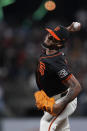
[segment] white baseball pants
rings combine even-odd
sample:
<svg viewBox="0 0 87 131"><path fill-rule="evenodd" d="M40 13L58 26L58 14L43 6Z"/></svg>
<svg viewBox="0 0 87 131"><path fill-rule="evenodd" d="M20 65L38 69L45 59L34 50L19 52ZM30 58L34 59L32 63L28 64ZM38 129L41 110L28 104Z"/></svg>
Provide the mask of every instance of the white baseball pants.
<svg viewBox="0 0 87 131"><path fill-rule="evenodd" d="M59 116L55 117L51 115L47 112L44 112L44 114L40 122L40 131L70 131L70 127L68 117L69 116L74 112L77 106L77 98L76 98L71 102L70 102ZM61 100L65 98L63 97L59 99L55 102L57 103L61 101Z"/></svg>

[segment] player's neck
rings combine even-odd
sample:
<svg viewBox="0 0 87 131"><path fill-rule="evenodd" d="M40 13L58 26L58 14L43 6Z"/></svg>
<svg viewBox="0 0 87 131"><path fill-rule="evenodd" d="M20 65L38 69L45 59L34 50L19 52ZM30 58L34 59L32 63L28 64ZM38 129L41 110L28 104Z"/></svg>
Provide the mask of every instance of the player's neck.
<svg viewBox="0 0 87 131"><path fill-rule="evenodd" d="M50 55L54 54L58 52L57 50L52 50L46 49L46 55Z"/></svg>

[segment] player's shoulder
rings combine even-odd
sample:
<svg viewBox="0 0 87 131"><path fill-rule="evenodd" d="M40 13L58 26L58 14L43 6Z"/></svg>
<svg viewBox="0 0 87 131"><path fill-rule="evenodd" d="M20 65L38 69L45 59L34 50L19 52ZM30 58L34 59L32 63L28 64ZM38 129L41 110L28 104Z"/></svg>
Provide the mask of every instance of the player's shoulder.
<svg viewBox="0 0 87 131"><path fill-rule="evenodd" d="M55 63L58 62L56 63L60 63L60 62L65 60L65 56L64 52L58 52L54 54L50 55L46 55L46 52L42 52L41 56L40 54L40 59L38 60L44 61L48 63L50 62L53 63L51 62Z"/></svg>
<svg viewBox="0 0 87 131"><path fill-rule="evenodd" d="M66 60L67 62L66 54L65 56L64 52L62 52L61 55L58 56L54 58L53 62L54 62L57 67L60 67L68 65L67 64Z"/></svg>
<svg viewBox="0 0 87 131"><path fill-rule="evenodd" d="M57 60L55 61L60 61L58 62L65 60L66 56L65 56L64 52L60 52L60 54L53 58Z"/></svg>

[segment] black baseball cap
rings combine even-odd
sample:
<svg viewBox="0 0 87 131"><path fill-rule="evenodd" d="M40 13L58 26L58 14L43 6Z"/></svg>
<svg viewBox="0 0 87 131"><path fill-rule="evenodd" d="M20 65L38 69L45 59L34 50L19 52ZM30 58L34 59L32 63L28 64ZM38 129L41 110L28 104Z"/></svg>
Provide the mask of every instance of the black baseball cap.
<svg viewBox="0 0 87 131"><path fill-rule="evenodd" d="M61 42L66 42L68 40L70 32L69 34L69 31L63 26L60 25L58 26L53 30L48 28L46 28L46 32L47 31L57 40Z"/></svg>

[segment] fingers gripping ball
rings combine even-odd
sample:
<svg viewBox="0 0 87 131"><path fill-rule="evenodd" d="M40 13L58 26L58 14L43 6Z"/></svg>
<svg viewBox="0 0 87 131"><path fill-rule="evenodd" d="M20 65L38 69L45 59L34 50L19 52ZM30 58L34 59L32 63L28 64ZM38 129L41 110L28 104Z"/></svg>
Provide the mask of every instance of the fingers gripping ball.
<svg viewBox="0 0 87 131"><path fill-rule="evenodd" d="M53 113L53 106L55 103L55 102L54 98L49 98L43 90L39 91L38 91L33 95L35 96L36 104L37 108L48 112L54 116L57 115Z"/></svg>
<svg viewBox="0 0 87 131"><path fill-rule="evenodd" d="M81 26L82 25L78 22L73 22L73 28L76 30L80 30Z"/></svg>

